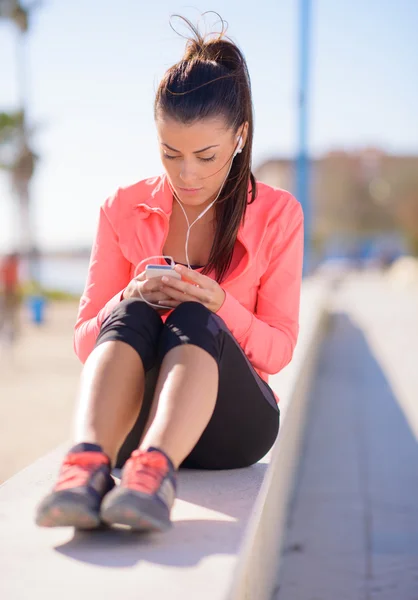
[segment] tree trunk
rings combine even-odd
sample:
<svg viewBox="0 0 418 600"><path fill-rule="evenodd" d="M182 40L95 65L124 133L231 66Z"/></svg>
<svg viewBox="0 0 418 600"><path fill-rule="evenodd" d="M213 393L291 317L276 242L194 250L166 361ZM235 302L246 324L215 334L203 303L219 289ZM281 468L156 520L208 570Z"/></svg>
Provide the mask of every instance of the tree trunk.
<svg viewBox="0 0 418 600"><path fill-rule="evenodd" d="M18 211L19 227L18 238L19 250L21 254L27 262L28 268L28 276L30 280L35 286L39 284L40 275L39 254L34 236L34 230L29 191L29 181L25 180L21 180L15 183L14 188L16 196Z"/></svg>

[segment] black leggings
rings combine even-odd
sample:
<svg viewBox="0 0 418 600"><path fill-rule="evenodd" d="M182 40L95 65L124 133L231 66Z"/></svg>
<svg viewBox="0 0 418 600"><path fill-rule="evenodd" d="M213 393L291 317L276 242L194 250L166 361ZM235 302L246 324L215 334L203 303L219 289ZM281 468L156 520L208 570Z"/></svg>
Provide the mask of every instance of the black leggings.
<svg viewBox="0 0 418 600"><path fill-rule="evenodd" d="M278 434L280 413L271 388L257 374L237 342L226 326L222 319L197 302L184 302L171 313L164 324L158 313L150 306L138 299L128 299L121 302L104 321L95 346L107 341L118 340L127 343L137 351L142 361L146 375L144 399L137 421L119 450L116 466L121 467L139 443L149 415L161 362L169 350L184 343L190 343L207 351L217 362L219 370L219 387L214 411L197 444L179 467L202 469L231 469L249 466L262 458L272 446Z"/></svg>

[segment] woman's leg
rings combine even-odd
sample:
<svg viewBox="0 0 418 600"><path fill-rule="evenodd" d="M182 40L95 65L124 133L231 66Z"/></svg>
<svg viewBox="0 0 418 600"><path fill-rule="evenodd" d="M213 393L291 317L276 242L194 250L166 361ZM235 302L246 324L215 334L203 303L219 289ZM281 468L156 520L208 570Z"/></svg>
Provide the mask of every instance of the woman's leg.
<svg viewBox="0 0 418 600"><path fill-rule="evenodd" d="M216 337L219 342L219 390L214 412L206 428L195 446L180 466L184 468L207 469L233 469L247 467L257 462L266 455L276 440L279 430L280 412L272 390L268 385L256 372L240 346L221 319L216 315L212 315L212 330L217 330Z"/></svg>
<svg viewBox="0 0 418 600"><path fill-rule="evenodd" d="M121 302L112 312L103 324L94 349L85 364L81 379L78 407L75 418L75 442L87 442L100 445L114 464L118 450L137 419L143 399L145 373L155 365L158 340L163 326L161 318L152 308L138 300L132 299Z"/></svg>
<svg viewBox="0 0 418 600"><path fill-rule="evenodd" d="M75 444L66 455L61 466L58 480L51 493L46 496L38 506L36 520L38 525L50 527L62 525L83 528L97 527L100 522L100 508L103 497L115 486L111 473L111 467L115 460L119 448L132 426L141 408L144 385L145 373L152 371L156 363L158 342L163 325L161 318L152 308L137 300L125 300L115 308L103 324L94 349L88 359L82 374L79 406L75 420Z"/></svg>
<svg viewBox="0 0 418 600"><path fill-rule="evenodd" d="M173 348L167 353L162 362L150 416L150 425L141 443L140 448L157 447L163 450L171 459L176 469L190 452L197 442L208 423L214 410L218 391L218 366L213 357L200 347L193 345L185 344Z"/></svg>
<svg viewBox="0 0 418 600"><path fill-rule="evenodd" d="M256 462L266 454L276 439L279 427L279 411L273 392L255 371L239 345L221 319L197 303L183 303L168 319L160 340L160 354L165 354L148 423L149 428L140 445L144 450L149 446L157 446L166 452L172 459L175 465L196 468L220 469L245 467ZM184 333L190 340L186 343L180 343Z"/></svg>
<svg viewBox="0 0 418 600"><path fill-rule="evenodd" d="M162 362L158 382L150 386L146 394L147 402L151 407L146 427L142 414L123 447L117 464L121 467L137 445L144 450L150 446L160 448L170 456L176 466L194 468L221 469L245 467L256 462L266 454L276 439L279 426L279 411L272 390L257 374L243 351L222 320L198 303L184 303L169 316L160 338L160 358Z"/></svg>
<svg viewBox="0 0 418 600"><path fill-rule="evenodd" d="M132 347L121 341L107 341L96 347L87 360L82 373L78 404L75 419L74 443L86 442L100 445L114 464L119 447L128 434L134 423L140 410L144 387L144 367L138 354Z"/></svg>
<svg viewBox="0 0 418 600"><path fill-rule="evenodd" d="M208 423L213 412L218 391L218 371L216 341L207 327L212 313L198 303L184 303L170 314L162 331L159 342L159 374L153 400L153 409L150 415L149 426L139 449L133 451L123 468L121 484L105 497L101 510L102 519L110 525L123 524L138 530L152 530L163 531L171 526L170 513L176 494L176 469L197 442ZM126 455L126 441L118 457L118 464L121 454Z"/></svg>
<svg viewBox="0 0 418 600"><path fill-rule="evenodd" d="M163 531L171 526L170 513L176 494L175 469L182 464L187 467L217 469L244 467L254 463L266 454L276 438L279 424L279 414L272 391L257 375L236 341L219 318L200 304L187 302L180 305L168 318L161 334L159 344L160 371L147 430L139 448L133 451L124 467L120 486L107 495L102 505L102 519L109 524L126 524L134 529ZM120 454L128 454L126 441Z"/></svg>

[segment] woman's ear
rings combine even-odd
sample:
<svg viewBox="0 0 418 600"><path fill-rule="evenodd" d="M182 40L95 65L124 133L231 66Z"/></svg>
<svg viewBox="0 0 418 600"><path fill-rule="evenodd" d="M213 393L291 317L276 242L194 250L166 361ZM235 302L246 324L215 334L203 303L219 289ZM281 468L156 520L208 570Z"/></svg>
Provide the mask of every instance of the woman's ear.
<svg viewBox="0 0 418 600"><path fill-rule="evenodd" d="M242 139L241 149L243 149L246 143L248 134L249 125L247 121L243 124L243 125L238 128L238 135L240 135Z"/></svg>

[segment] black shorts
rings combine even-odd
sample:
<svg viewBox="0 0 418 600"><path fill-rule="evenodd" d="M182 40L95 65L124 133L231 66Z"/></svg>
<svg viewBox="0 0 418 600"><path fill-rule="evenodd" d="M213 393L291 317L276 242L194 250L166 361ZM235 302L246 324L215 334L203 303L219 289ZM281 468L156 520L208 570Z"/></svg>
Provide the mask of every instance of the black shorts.
<svg viewBox="0 0 418 600"><path fill-rule="evenodd" d="M139 299L128 299L121 302L104 321L95 346L107 341L118 340L127 343L137 351L142 361L146 375L144 399L136 423L119 450L116 466L121 467L129 457L132 451L137 448L147 422L162 360L169 350L181 344L193 344L207 351L217 362L219 370L219 387L214 411L198 442L180 466L184 468L211 469L229 469L246 467L260 460L271 448L278 434L280 413L273 392L267 383L257 374L241 348L221 318L196 302L185 302L170 313L165 323L154 309Z"/></svg>

